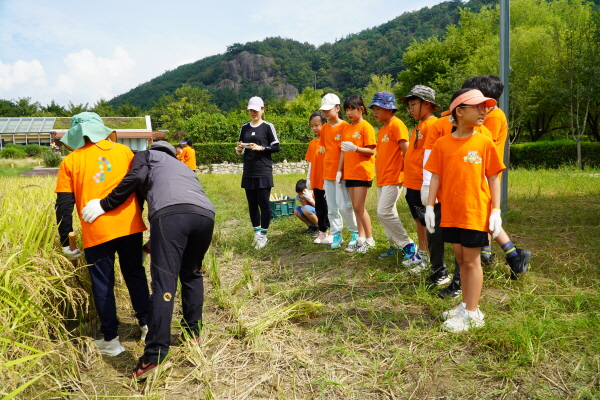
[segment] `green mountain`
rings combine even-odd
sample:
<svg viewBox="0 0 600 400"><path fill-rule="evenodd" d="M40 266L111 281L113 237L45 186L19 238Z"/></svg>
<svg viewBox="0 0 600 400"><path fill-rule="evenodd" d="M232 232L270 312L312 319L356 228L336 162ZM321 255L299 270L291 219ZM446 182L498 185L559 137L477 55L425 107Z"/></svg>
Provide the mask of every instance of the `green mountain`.
<svg viewBox="0 0 600 400"><path fill-rule="evenodd" d="M499 0L471 0L464 3L458 0L444 2L432 7L406 13L384 24L317 47L311 44L275 37L244 44L236 43L228 47L225 54L214 55L169 71L109 101L111 105L118 107L127 102L147 110L162 96L171 93L185 83L211 90L213 97L212 101L225 111L237 107L239 101L254 95L260 95L267 100L285 96L290 101L305 87L329 88L343 94L362 88L368 83L372 74L390 74L395 77L403 69L402 56L406 48L413 40L424 39L432 36L443 37L448 25L458 23L460 7L478 11L483 5L494 4Z"/></svg>

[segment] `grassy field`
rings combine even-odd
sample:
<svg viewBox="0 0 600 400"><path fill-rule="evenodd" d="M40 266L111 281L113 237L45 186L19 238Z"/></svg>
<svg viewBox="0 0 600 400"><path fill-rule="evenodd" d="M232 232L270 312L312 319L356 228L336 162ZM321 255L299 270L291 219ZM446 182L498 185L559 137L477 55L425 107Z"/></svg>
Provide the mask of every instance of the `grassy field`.
<svg viewBox="0 0 600 400"><path fill-rule="evenodd" d="M600 399L600 170L562 170L510 171L509 212L503 224L515 244L533 251L529 274L518 281L511 281L499 247L494 245L498 263L486 269L481 307L486 315L486 327L459 335L440 331L440 313L457 304L457 300L442 300L425 285L425 277L410 276L397 260L377 261L377 254L388 248L376 216L376 191L371 189L367 205L373 221L377 250L365 255L353 255L318 244L299 234L305 227L293 218L278 219L270 226L268 247L258 252L251 247L252 233L239 176L200 175L204 188L217 207L217 222L212 247L204 262L206 291L203 328L200 345L173 345L171 358L176 368L154 380L136 384L127 375L144 350L122 280L118 290L121 325L120 336L127 352L115 358L103 357L94 351L87 336L98 334L93 312L79 311L87 306L85 266L74 269L59 253L52 213L54 178L0 178L2 239L0 250L0 397L31 398L280 399ZM275 176L276 192L291 195L299 175ZM413 240L417 236L404 201L399 201L399 213ZM174 344L179 334L180 305L172 327ZM453 263L449 246L446 253L447 264Z"/></svg>

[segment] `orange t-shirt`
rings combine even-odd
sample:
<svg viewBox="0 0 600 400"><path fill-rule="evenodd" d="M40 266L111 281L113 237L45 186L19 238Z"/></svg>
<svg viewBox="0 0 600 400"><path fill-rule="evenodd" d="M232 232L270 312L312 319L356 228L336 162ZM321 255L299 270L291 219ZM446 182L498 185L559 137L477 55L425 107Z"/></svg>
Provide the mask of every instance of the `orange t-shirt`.
<svg viewBox="0 0 600 400"><path fill-rule="evenodd" d="M305 159L311 163L310 177L311 183L311 189L317 189L324 190L323 167L323 163L325 148L320 145L320 138L315 138L310 142Z"/></svg>
<svg viewBox="0 0 600 400"><path fill-rule="evenodd" d="M433 124L428 128L427 135L424 146L424 149L432 149L434 144L439 138L450 134L454 125L449 121L449 115L440 118ZM493 140L492 134L484 125L473 128L477 131L481 133Z"/></svg>
<svg viewBox="0 0 600 400"><path fill-rule="evenodd" d="M180 156L180 160L185 164L192 170L195 171L197 166L196 165L196 160L195 151L192 147L188 146L184 147L182 152Z"/></svg>
<svg viewBox="0 0 600 400"><path fill-rule="evenodd" d="M377 177L377 187L402 184L403 180L403 162L402 151L399 145L399 141L409 141L408 130L405 124L398 117L393 117L386 125L382 126L378 133L377 154L375 162L375 166Z"/></svg>
<svg viewBox="0 0 600 400"><path fill-rule="evenodd" d="M416 128L413 129L404 162L404 179L403 186L410 189L416 190L420 190L423 182L423 168L424 146L428 133L429 127L437 121L437 117L431 117L419 123Z"/></svg>
<svg viewBox="0 0 600 400"><path fill-rule="evenodd" d="M342 121L338 126L333 127L328 123L324 124L321 131L320 142L320 146L324 149L323 172L323 179L328 180L335 180L336 178L341 150L342 134L345 127L349 124L345 121Z"/></svg>
<svg viewBox="0 0 600 400"><path fill-rule="evenodd" d="M497 150L502 160L504 159L505 141L506 143L508 132L508 124L506 116L504 112L499 108L497 108L487 114L482 125L491 131L493 141L494 141Z"/></svg>
<svg viewBox="0 0 600 400"><path fill-rule="evenodd" d="M95 143L88 143L83 147L74 151L65 158L60 165L55 193L73 193L75 198L77 213L81 217L81 211L90 200L105 198L118 185L129 170L133 154L127 146L105 140ZM146 227L142 219L142 211L133 193L122 205L100 216L92 223L81 221L84 248L95 246L123 236L145 231Z"/></svg>
<svg viewBox="0 0 600 400"><path fill-rule="evenodd" d="M447 135L439 139L435 144L424 169L440 176L440 182L442 219L440 226L461 228L487 232L489 228L489 218L492 206L490 189L486 178L497 174L505 169L492 140L482 135L474 134L469 137L458 139L451 135Z"/></svg>
<svg viewBox="0 0 600 400"><path fill-rule="evenodd" d="M366 155L355 152L344 152L343 180L349 180L372 181L375 175L374 169L375 163L375 155ZM347 124L343 132L342 141L347 141L352 143L359 147L366 147L371 146L376 147L377 143L373 126L365 120L357 124Z"/></svg>

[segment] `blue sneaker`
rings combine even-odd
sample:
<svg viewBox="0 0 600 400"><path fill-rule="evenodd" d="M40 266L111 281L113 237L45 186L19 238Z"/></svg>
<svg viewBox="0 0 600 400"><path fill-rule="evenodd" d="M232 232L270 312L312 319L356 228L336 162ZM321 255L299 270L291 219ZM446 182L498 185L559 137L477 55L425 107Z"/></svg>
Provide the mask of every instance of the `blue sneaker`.
<svg viewBox="0 0 600 400"><path fill-rule="evenodd" d="M404 256L404 261L401 263L405 266L410 267L414 265L420 264L424 264L424 261L420 254L416 253L418 254L415 254L411 257Z"/></svg>
<svg viewBox="0 0 600 400"><path fill-rule="evenodd" d="M350 240L345 250L349 252L354 252L358 246L357 239L358 241L358 232L352 232Z"/></svg>
<svg viewBox="0 0 600 400"><path fill-rule="evenodd" d="M407 260L411 259L417 255L417 250L415 242L411 242L402 249L403 255L404 253L403 260Z"/></svg>
<svg viewBox="0 0 600 400"><path fill-rule="evenodd" d="M379 259L384 259L388 258L397 254L400 250L394 247L390 247L383 253L378 256Z"/></svg>
<svg viewBox="0 0 600 400"><path fill-rule="evenodd" d="M341 234L337 234L333 236L333 240L331 244L331 248L334 249L340 248L343 242L344 242Z"/></svg>

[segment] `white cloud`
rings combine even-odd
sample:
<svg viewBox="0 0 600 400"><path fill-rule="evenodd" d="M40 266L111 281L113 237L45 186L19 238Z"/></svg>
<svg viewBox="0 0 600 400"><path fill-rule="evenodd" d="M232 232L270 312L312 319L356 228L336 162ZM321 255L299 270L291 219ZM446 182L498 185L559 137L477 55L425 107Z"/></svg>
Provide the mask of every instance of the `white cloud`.
<svg viewBox="0 0 600 400"><path fill-rule="evenodd" d="M13 87L25 84L32 87L39 87L45 85L46 82L44 68L38 60L34 60L30 62L19 60L12 65L8 64L3 64L0 60L0 88L4 91L9 91L13 89Z"/></svg>

